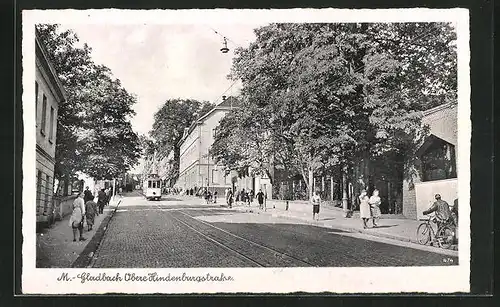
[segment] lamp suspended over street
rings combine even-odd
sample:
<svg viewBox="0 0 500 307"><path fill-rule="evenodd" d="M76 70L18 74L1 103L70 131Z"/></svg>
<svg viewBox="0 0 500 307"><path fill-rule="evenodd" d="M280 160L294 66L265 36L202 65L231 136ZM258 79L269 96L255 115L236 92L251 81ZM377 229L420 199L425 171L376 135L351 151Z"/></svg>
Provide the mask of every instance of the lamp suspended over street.
<svg viewBox="0 0 500 307"><path fill-rule="evenodd" d="M220 49L221 52L225 54L226 53L228 53L229 49L227 46L227 40L225 36L224 39L224 47Z"/></svg>

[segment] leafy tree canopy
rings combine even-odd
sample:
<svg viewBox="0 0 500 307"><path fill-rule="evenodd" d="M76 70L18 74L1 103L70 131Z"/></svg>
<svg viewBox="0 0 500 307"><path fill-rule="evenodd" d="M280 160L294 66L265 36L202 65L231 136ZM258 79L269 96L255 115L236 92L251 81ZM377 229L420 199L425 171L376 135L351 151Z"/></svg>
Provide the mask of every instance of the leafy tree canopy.
<svg viewBox="0 0 500 307"><path fill-rule="evenodd" d="M275 165L289 163L288 167L298 169L305 177L316 170L352 162L357 155L381 155L400 150L413 140L420 126L421 111L443 103L456 100L456 66L455 33L448 23L398 23L354 24L274 24L259 28L255 32L257 39L247 48L237 48L229 78L243 80L242 99L244 112L234 112L235 119L222 120L213 150L218 160L235 166L242 163L246 165L257 164L262 160L262 152L236 148L224 151L228 138L237 143L243 143L259 135L271 142L273 151L266 153L272 156ZM265 132L250 128L256 115Z"/></svg>
<svg viewBox="0 0 500 307"><path fill-rule="evenodd" d="M67 93L67 101L59 106L58 115L55 176L60 179L70 176L77 171L81 171L97 179L109 179L119 176L136 164L140 154L139 140L137 134L132 130L130 119L135 113L131 107L138 101L135 96L127 92L118 79L114 78L109 68L94 63L91 57L91 48L85 43L82 48L77 46L79 39L72 30L60 31L58 25L52 24L41 24L36 26L41 40L48 52L49 59L54 66Z"/></svg>

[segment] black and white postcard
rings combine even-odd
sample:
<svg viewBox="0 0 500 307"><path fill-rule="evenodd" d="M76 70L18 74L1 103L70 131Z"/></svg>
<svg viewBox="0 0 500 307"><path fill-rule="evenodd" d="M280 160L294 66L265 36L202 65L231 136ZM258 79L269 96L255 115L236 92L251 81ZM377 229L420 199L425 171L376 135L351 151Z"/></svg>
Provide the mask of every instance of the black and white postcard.
<svg viewBox="0 0 500 307"><path fill-rule="evenodd" d="M188 293L410 293L446 293L470 291L470 141L469 10L458 9L381 9L365 10L319 9L263 10L24 10L22 14L23 187L22 194L22 290L23 294Z"/></svg>

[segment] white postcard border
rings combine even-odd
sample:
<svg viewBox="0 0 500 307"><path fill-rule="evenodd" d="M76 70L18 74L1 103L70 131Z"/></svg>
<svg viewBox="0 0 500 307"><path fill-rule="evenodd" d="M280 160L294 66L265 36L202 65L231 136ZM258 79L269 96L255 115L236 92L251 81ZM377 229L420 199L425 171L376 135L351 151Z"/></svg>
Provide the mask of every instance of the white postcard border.
<svg viewBox="0 0 500 307"><path fill-rule="evenodd" d="M160 24L215 24L282 22L386 22L445 21L455 23L457 31L458 67L458 176L459 197L461 204L470 204L470 148L471 126L470 116L469 33L469 13L467 9L415 9L354 10L328 9L256 10L118 10L40 10L22 11L23 109L24 135L23 159L22 226L23 241L22 250L22 290L24 294L38 294L159 293L282 293L301 292L366 293L411 292L444 293L469 291L470 261L470 207L461 205L460 209L459 233L459 265L439 267L337 268L239 268L136 269L36 269L35 200L36 183L35 168L35 111L33 102L35 73L35 52L34 25L38 23L55 23L72 24L95 23L132 24L155 23ZM233 281L213 282L188 281L182 282L81 282L77 281L63 283L56 280L65 272L71 274L88 272L94 275L101 273L111 276L118 274L124 279L127 273L145 277L148 273L156 273L160 276L204 276L209 275L232 277Z"/></svg>

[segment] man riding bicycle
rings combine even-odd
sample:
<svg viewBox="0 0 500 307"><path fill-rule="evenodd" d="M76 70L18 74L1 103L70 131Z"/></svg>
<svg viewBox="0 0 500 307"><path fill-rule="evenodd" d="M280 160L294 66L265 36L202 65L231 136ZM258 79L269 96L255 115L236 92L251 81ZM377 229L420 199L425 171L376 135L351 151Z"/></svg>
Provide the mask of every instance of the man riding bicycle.
<svg viewBox="0 0 500 307"><path fill-rule="evenodd" d="M440 194L436 194L435 197L436 201L433 204L429 209L424 211L423 214L426 215L435 212L436 220L437 218L438 227L439 227L443 224L444 224L448 223L451 217L451 212L448 204L446 201L442 200Z"/></svg>

